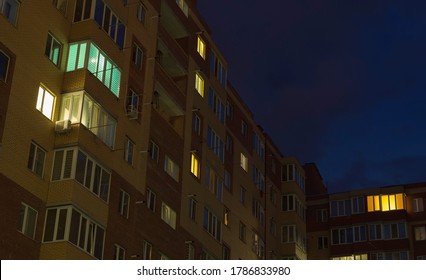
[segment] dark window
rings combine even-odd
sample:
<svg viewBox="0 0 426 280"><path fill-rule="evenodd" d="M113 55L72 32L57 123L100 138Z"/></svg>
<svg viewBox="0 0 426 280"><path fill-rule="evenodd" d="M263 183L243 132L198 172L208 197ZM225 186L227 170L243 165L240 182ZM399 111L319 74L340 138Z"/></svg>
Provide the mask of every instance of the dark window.
<svg viewBox="0 0 426 280"><path fill-rule="evenodd" d="M10 60L8 56L1 51L0 52L0 80L1 80L6 83L8 74L9 62Z"/></svg>

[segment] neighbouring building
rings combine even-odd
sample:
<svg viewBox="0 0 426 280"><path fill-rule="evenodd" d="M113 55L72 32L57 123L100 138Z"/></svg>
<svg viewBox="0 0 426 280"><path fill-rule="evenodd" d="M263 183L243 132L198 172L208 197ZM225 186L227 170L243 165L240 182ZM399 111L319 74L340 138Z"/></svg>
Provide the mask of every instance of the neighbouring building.
<svg viewBox="0 0 426 280"><path fill-rule="evenodd" d="M316 166L312 164L306 164L305 168L307 176L307 191L306 195L307 207L307 213L308 259L364 260L391 259L395 260L406 259L426 259L426 214L424 210L424 202L426 198L426 183L406 184L373 188L337 193L328 193Z"/></svg>

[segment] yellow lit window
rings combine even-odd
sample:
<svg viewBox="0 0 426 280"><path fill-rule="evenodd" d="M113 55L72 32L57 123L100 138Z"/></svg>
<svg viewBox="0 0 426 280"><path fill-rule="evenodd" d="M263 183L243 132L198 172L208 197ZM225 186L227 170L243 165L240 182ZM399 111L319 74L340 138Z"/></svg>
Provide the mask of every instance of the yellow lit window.
<svg viewBox="0 0 426 280"><path fill-rule="evenodd" d="M200 176L200 162L198 158L195 154L192 153L191 156L191 173L197 177L198 179Z"/></svg>
<svg viewBox="0 0 426 280"><path fill-rule="evenodd" d="M369 212L376 211L384 211L401 210L405 209L404 197L405 196L401 193L397 194L385 195L380 195L368 196L367 199L367 204L368 210Z"/></svg>
<svg viewBox="0 0 426 280"><path fill-rule="evenodd" d="M404 195L402 194L396 194L396 209L399 210L405 209L404 200Z"/></svg>
<svg viewBox="0 0 426 280"><path fill-rule="evenodd" d="M203 97L204 97L204 80L199 73L196 73L195 78L195 88L199 94Z"/></svg>
<svg viewBox="0 0 426 280"><path fill-rule="evenodd" d="M248 157L243 154L242 152L240 155L240 165L247 173L248 171Z"/></svg>
<svg viewBox="0 0 426 280"><path fill-rule="evenodd" d="M55 96L46 89L41 86L39 88L36 109L43 113L47 118L52 119L53 111L54 106Z"/></svg>
<svg viewBox="0 0 426 280"><path fill-rule="evenodd" d="M206 49L206 45L202 38L199 36L198 35L197 42L197 51L203 59L205 59Z"/></svg>

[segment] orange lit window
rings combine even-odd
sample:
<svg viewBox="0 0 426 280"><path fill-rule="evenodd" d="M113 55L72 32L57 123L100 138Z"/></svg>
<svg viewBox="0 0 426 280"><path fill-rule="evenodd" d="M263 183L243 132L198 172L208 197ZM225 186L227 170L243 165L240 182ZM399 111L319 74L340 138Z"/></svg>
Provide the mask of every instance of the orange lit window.
<svg viewBox="0 0 426 280"><path fill-rule="evenodd" d="M384 211L401 210L405 209L404 197L405 196L401 193L397 194L385 195L380 195L368 196L367 199L368 212L379 211Z"/></svg>

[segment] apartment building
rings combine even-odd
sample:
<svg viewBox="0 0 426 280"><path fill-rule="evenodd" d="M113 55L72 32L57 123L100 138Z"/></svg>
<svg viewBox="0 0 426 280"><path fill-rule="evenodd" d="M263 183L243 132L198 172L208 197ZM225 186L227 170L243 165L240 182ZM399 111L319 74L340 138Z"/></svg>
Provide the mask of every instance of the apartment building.
<svg viewBox="0 0 426 280"><path fill-rule="evenodd" d="M284 156L254 119L253 115L227 79L228 63L214 43L209 28L196 9L196 0L39 0L0 0L0 255L3 259L306 259L305 172L296 159Z"/></svg>
<svg viewBox="0 0 426 280"><path fill-rule="evenodd" d="M316 166L308 163L305 167L307 178L307 211L308 259L360 260L391 259L395 260L412 259L426 259L426 215L424 211L424 203L426 196L426 183L407 184L381 187L338 193L328 193Z"/></svg>

